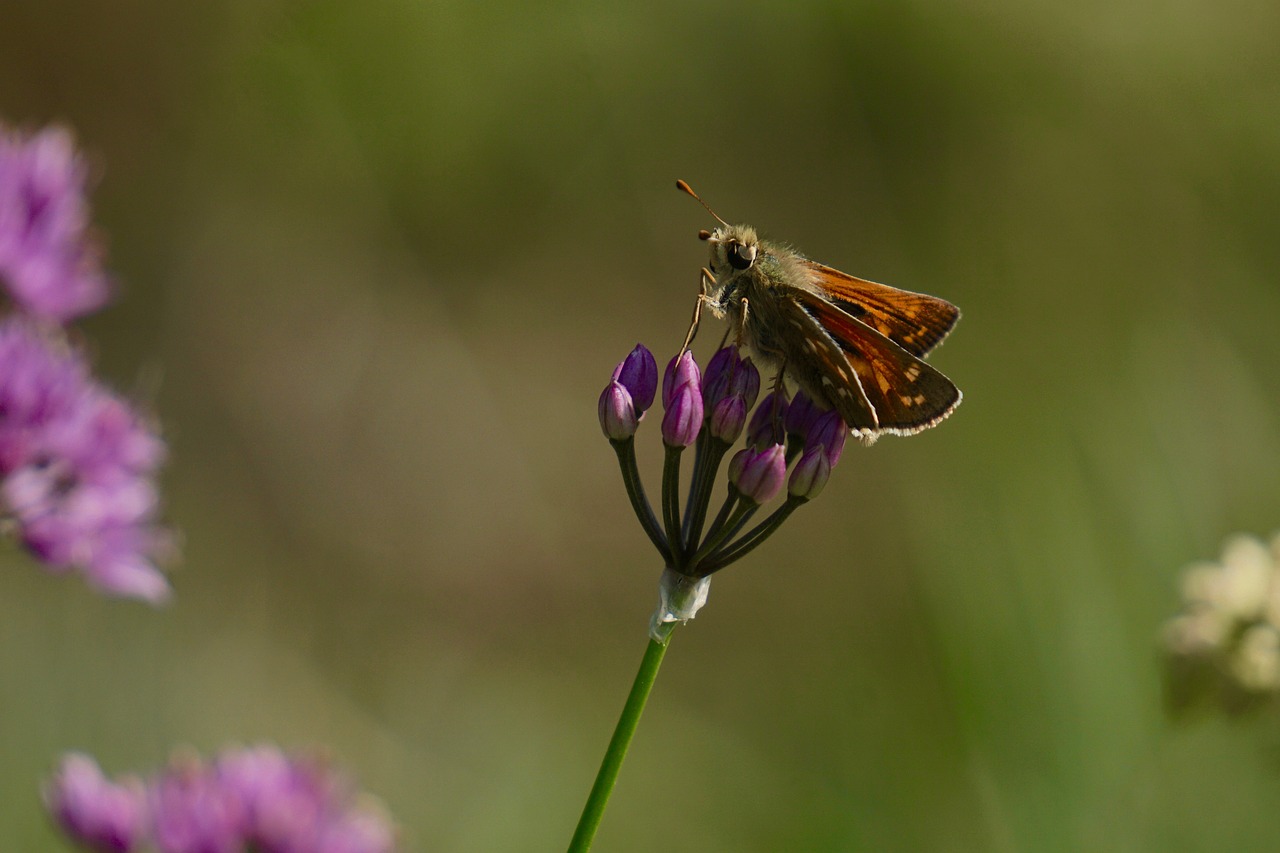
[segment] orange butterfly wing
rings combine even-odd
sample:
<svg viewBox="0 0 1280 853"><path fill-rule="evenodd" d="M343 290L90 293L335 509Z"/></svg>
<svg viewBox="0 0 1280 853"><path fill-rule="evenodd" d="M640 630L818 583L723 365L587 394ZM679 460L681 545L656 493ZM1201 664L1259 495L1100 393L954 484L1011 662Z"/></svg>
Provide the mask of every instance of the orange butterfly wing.
<svg viewBox="0 0 1280 853"><path fill-rule="evenodd" d="M858 390L874 411L875 425L866 424L864 417L848 424L865 434L888 433L909 435L935 425L951 413L961 400L961 392L946 376L865 322L843 310L839 303L829 302L811 293L803 292L797 295L805 309L819 322L841 349L857 377ZM829 377L823 383L833 385L835 380Z"/></svg>
<svg viewBox="0 0 1280 853"><path fill-rule="evenodd" d="M852 317L869 326L912 355L922 357L939 344L953 328L961 314L956 306L940 298L898 289L890 286L855 277L805 258L801 263L811 273L811 281L828 301Z"/></svg>

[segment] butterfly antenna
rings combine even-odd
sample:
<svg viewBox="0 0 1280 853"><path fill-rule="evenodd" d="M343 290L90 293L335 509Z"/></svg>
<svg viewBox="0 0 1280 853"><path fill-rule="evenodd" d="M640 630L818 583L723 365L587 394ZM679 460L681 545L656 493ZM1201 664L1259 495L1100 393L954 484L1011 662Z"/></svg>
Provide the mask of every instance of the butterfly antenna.
<svg viewBox="0 0 1280 853"><path fill-rule="evenodd" d="M728 223L720 217L697 194L684 180L677 180L676 184L677 188L691 196L696 200L719 222L726 227L730 227Z"/></svg>

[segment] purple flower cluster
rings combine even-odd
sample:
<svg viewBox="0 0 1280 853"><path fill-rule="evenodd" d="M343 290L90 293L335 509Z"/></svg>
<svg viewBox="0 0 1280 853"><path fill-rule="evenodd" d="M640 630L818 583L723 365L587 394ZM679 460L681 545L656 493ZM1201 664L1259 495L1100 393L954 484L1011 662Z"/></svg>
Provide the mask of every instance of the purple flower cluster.
<svg viewBox="0 0 1280 853"><path fill-rule="evenodd" d="M88 581L101 591L159 603L169 596L169 585L151 560L165 549L167 537L152 525L159 500L152 480L166 450L155 429L123 400L94 381L80 355L22 319L13 317L0 321L0 505L28 549L55 573L80 569Z"/></svg>
<svg viewBox="0 0 1280 853"><path fill-rule="evenodd" d="M663 477L661 521L649 505L635 465L634 436L644 412L656 396L657 362L648 350L639 344L616 369L599 402L600 426L618 454L625 484L638 518L671 570L687 578L703 578L743 556L770 535L793 510L819 495L842 453L849 430L837 413L825 410L801 391L791 400L781 387L756 404L760 389L760 374L752 362L732 346L717 351L702 375L691 352L684 351L667 365L662 384L663 415L661 433L667 456ZM728 463L729 494L715 519L702 535L714 481L721 459L746 430L746 444ZM680 452L695 447L692 481L683 512L679 505ZM787 501L764 521L744 533L751 516L785 488Z"/></svg>
<svg viewBox="0 0 1280 853"><path fill-rule="evenodd" d="M76 151L70 132L55 127L28 137L0 128L0 284L24 313L61 324L101 308L110 296L111 284L101 267L99 248L89 232L90 220L85 194L86 168Z"/></svg>
<svg viewBox="0 0 1280 853"><path fill-rule="evenodd" d="M169 537L154 525L159 503L154 480L166 450L154 423L94 379L82 353L70 345L59 325L102 306L109 296L110 286L89 231L88 206L84 196L85 168L67 132L53 128L28 137L0 129L0 289L9 295L13 310L0 318L0 521L50 570L60 574L78 569L99 591L159 603L168 598L171 589L155 561L168 550Z"/></svg>
<svg viewBox="0 0 1280 853"><path fill-rule="evenodd" d="M367 796L357 796L345 779L322 761L286 755L273 746L229 749L208 763L191 755L178 757L147 782L129 775L109 781L90 756L68 754L44 790L47 809L67 836L89 850L118 853L148 849L164 853L238 853L247 849L262 853L387 853L395 849L395 831L382 809Z"/></svg>

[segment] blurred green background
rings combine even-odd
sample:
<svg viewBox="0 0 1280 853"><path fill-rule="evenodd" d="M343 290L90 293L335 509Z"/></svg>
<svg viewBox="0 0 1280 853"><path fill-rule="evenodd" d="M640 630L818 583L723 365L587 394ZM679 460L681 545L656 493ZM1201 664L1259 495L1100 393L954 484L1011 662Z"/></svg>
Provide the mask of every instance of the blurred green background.
<svg viewBox="0 0 1280 853"><path fill-rule="evenodd" d="M93 201L124 294L114 307L82 324L110 381L155 403L174 447L166 476L167 516L186 538L173 606L157 612L45 576L13 547L0 552L0 849L59 849L38 805L37 783L63 749L92 751L109 772L151 769L182 743L208 752L235 741L327 746L399 819L407 851L547 851L565 847L642 651L661 566L631 514L594 409L608 372L639 339L666 360L682 339L706 250L694 234L711 220L672 184L685 177L719 210L846 271L954 300L965 317L933 361L965 390L965 404L939 430L849 451L827 491L749 558L716 578L708 608L676 637L596 845L602 851L1064 851L1273 850L1280 846L1280 732L1269 715L1170 722L1162 706L1159 626L1177 607L1177 573L1235 530L1269 533L1280 521L1280 5L1256 2L914 2L685 4L341 2L83 3L60 0L0 7L0 114L17 125L71 124L101 177ZM653 421L639 435L650 490L657 489L659 437Z"/></svg>

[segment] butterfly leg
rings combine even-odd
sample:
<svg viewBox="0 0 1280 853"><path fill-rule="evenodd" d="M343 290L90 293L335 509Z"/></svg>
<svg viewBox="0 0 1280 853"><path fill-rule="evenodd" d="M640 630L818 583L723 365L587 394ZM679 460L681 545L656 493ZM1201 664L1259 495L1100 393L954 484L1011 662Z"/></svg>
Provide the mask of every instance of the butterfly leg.
<svg viewBox="0 0 1280 853"><path fill-rule="evenodd" d="M735 341L737 346L741 348L745 345L746 339L746 328L747 318L750 310L749 301L746 297L742 297L740 301L740 309L735 331Z"/></svg>
<svg viewBox="0 0 1280 853"><path fill-rule="evenodd" d="M716 281L708 269L702 268L700 282L700 290L696 302L690 326L680 352L688 350L694 339L700 324L703 303L712 304L709 294L709 283L714 285Z"/></svg>
<svg viewBox="0 0 1280 853"><path fill-rule="evenodd" d="M785 434L782 426L783 412L783 407L787 401L787 394L785 382L785 372L786 362L784 358L779 361L773 384L773 414L775 435L781 436Z"/></svg>

